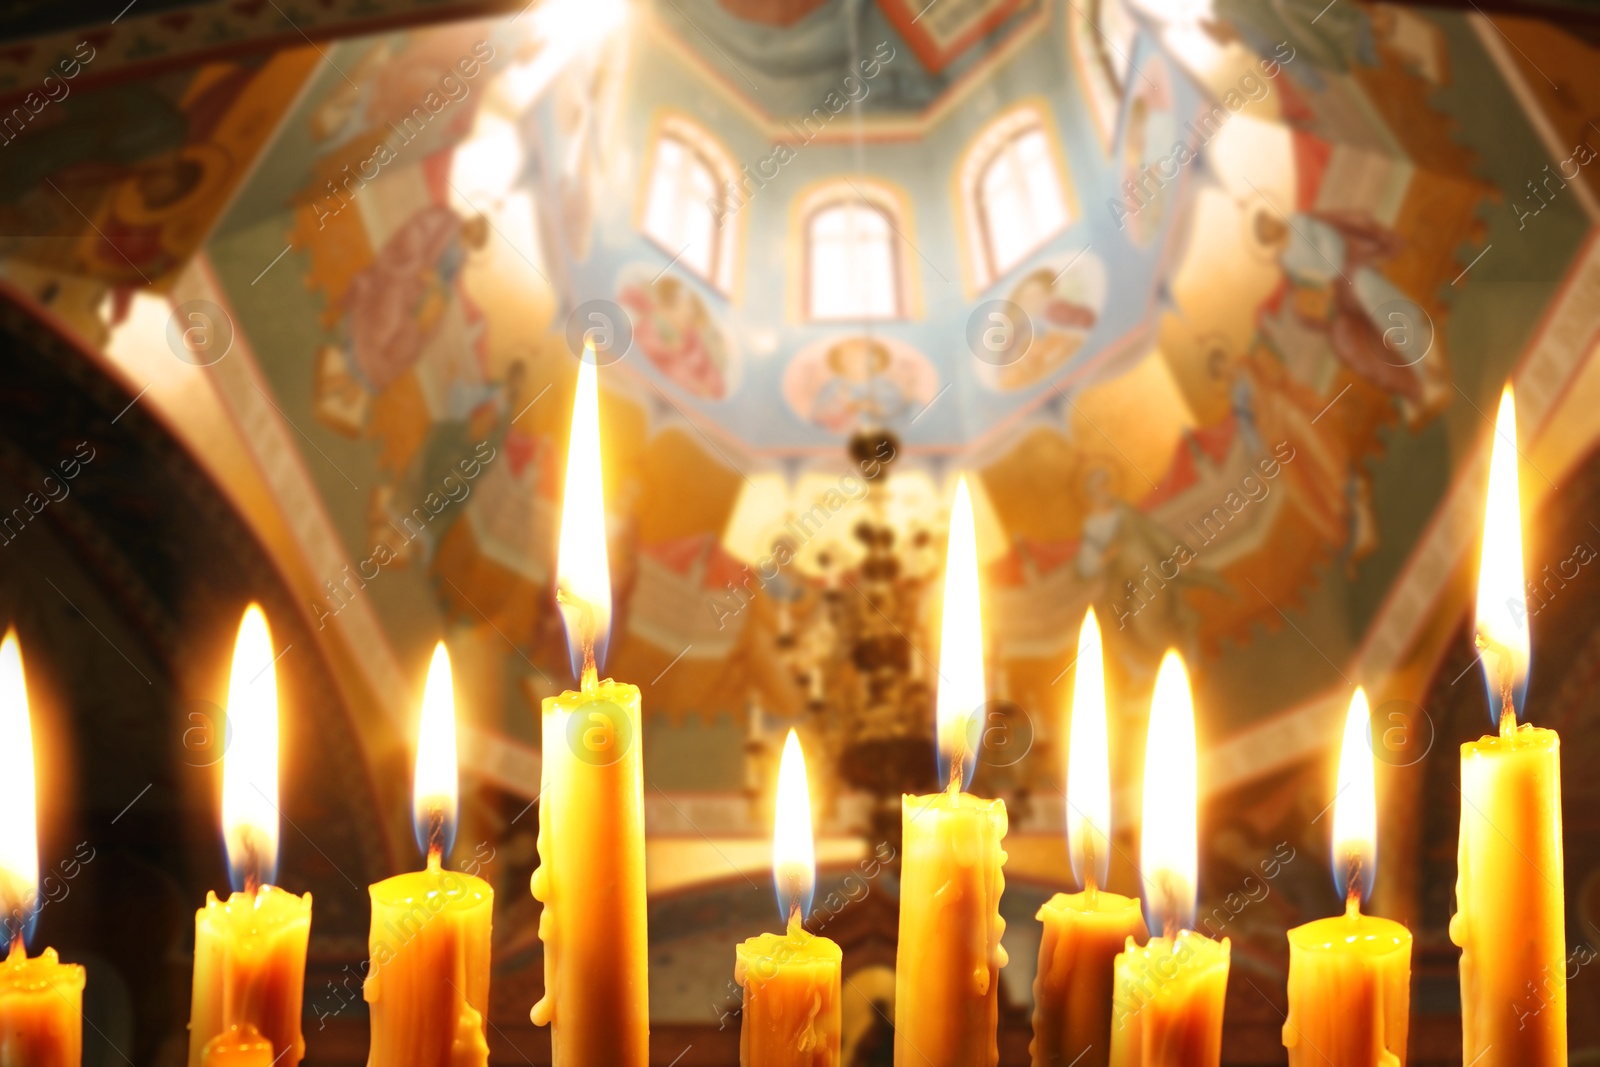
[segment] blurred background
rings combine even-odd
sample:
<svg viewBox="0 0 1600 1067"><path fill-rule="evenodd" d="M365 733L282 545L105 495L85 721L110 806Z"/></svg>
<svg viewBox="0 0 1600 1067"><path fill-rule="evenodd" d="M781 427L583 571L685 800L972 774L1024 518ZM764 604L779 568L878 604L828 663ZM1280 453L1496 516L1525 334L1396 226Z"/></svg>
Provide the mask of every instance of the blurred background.
<svg viewBox="0 0 1600 1067"><path fill-rule="evenodd" d="M408 802L417 709L433 643L449 644L459 700L463 819L451 861L497 889L490 1043L495 1064L549 1063L549 1035L527 1021L544 981L533 899L541 700L573 682L551 582L577 351L597 344L615 622L604 672L643 688L653 1063L736 1064L734 943L779 923L769 872L771 797L784 732L801 731L819 815L818 924L845 948L845 1063L889 1064L897 910L895 868L870 861L898 842L899 794L934 785L931 695L947 506L959 472L971 479L984 575L989 696L975 792L1008 802L1001 1062L1025 1064L1041 902L1072 885L1062 818L1066 725L1079 621L1092 604L1106 633L1116 822L1112 888L1134 895L1144 723L1160 652L1178 646L1195 680L1201 767L1200 913L1234 941L1224 1062L1280 1064L1288 926L1338 910L1326 839L1341 722L1356 683L1373 695L1381 846L1373 909L1414 930L1413 1063L1461 1062L1456 951L1446 936L1456 874L1457 745L1491 728L1469 618L1491 428L1502 383L1517 382L1533 665L1527 717L1564 737L1567 928L1572 950L1600 944L1599 716L1599 460L1600 182L1600 12L1578 3L1315 0L140 0L66 5L21 0L0 15L0 613L21 633L32 685L41 797L41 869L92 851L35 938L89 967L85 1063L171 1067L185 1058L194 908L228 884L217 810L228 656L244 604L259 599L273 626L284 712L281 885L316 899L304 1025L312 1067L364 1064L367 884L418 865ZM1599 979L1585 967L1571 982L1572 1063L1600 1063Z"/></svg>

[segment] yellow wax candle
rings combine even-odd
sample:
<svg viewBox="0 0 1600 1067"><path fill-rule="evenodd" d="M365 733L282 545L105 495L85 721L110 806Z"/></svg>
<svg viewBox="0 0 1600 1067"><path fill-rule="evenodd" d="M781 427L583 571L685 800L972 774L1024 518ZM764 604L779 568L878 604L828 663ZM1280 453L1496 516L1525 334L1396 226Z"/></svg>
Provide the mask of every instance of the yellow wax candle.
<svg viewBox="0 0 1600 1067"><path fill-rule="evenodd" d="M1115 962L1110 1067L1216 1067L1220 1063L1225 997L1231 957L1230 939L1214 942L1186 927L1194 915L1198 855L1197 822L1198 787L1194 711L1187 673L1180 655L1170 649L1164 656L1155 685L1147 737L1142 810L1141 868L1150 915L1165 932L1140 948L1131 938Z"/></svg>
<svg viewBox="0 0 1600 1067"><path fill-rule="evenodd" d="M1004 889L1002 841L1009 827L1004 801L980 799L959 790L971 766L968 735L974 714L985 704L981 616L976 545L970 496L964 477L959 481L950 518L936 711L939 752L950 762L949 791L927 796L902 797L903 838L895 1004L895 1062L898 1067L993 1067L997 1062L999 971L1007 962L999 904Z"/></svg>
<svg viewBox="0 0 1600 1067"><path fill-rule="evenodd" d="M639 689L605 679L586 692L568 692L543 702L543 762L537 846L541 864L532 877L532 895L544 904L538 932L545 947L545 994L531 1012L535 1025L552 1025L557 1067L581 1067L602 1063L641 1067L648 1061L647 951Z"/></svg>
<svg viewBox="0 0 1600 1067"><path fill-rule="evenodd" d="M82 1022L82 995L87 977L83 966L61 963L54 948L47 948L37 957L28 959L19 939L14 941L8 959L0 963L0 1067L79 1067L81 1060Z"/></svg>
<svg viewBox="0 0 1600 1067"><path fill-rule="evenodd" d="M1559 738L1555 731L1522 724L1506 736L1490 736L1461 746L1462 802L1458 851L1457 910L1448 927L1451 940L1460 947L1464 1063L1481 1056L1482 1067L1558 1067L1567 1063L1566 947L1564 925L1563 868Z"/></svg>
<svg viewBox="0 0 1600 1067"><path fill-rule="evenodd" d="M22 938L38 902L37 791L29 703L19 641L14 631L8 631L0 645L0 751L7 759L0 771L0 920L0 928L9 938L9 955L0 965L0 1067L80 1067L82 1038L82 996L87 974L82 966L61 963L55 949L47 948L37 957L28 959Z"/></svg>
<svg viewBox="0 0 1600 1067"><path fill-rule="evenodd" d="M1566 952L1559 737L1554 731L1516 723L1527 684L1530 650L1523 599L1523 566L1514 397L1508 384L1502 395L1492 449L1477 597L1477 640L1499 734L1461 746L1461 811L1458 850L1457 909L1448 926L1451 940L1463 950L1460 966L1464 1061L1479 1067L1562 1067L1567 1063Z"/></svg>
<svg viewBox="0 0 1600 1067"><path fill-rule="evenodd" d="M786 739L779 770L774 820L773 870L780 906L789 915L787 934L761 934L736 947L735 980L743 990L740 1067L838 1067L841 1051L841 950L833 941L807 933L801 925L815 885L814 841L804 757L797 734L791 728Z"/></svg>
<svg viewBox="0 0 1600 1067"><path fill-rule="evenodd" d="M601 483L596 367L587 358L579 367L558 550L558 594L571 645L581 653L580 690L545 699L542 708L542 764L538 843L540 865L532 877L532 894L544 905L538 930L545 947L545 993L530 1014L535 1025L551 1025L554 1067L646 1067L648 1060L647 915L646 910L640 692L632 685L597 678L594 643L608 631L611 607Z"/></svg>
<svg viewBox="0 0 1600 1067"><path fill-rule="evenodd" d="M998 907L1004 889L1002 841L1009 826L1004 802L955 792L903 797L903 853L896 975L895 1056L897 1067L980 1067L997 1063L999 970L1008 962L1001 940L1005 925Z"/></svg>
<svg viewBox="0 0 1600 1067"><path fill-rule="evenodd" d="M371 1040L368 1067L486 1067L488 1062L487 1027L493 900L492 888L480 878L442 868L458 814L458 776L452 671L445 645L437 644L425 686L414 774L414 814L418 835L428 854L427 870L390 877L369 887L371 900L370 967L362 992L370 1008Z"/></svg>
<svg viewBox="0 0 1600 1067"><path fill-rule="evenodd" d="M1030 1047L1033 1067L1103 1067L1109 1062L1113 1003L1114 962L1127 943L1144 944L1149 938L1139 901L1119 894L1101 891L1054 895L1036 914L1044 926L1034 990L1033 1038Z"/></svg>
<svg viewBox="0 0 1600 1067"><path fill-rule="evenodd" d="M1187 928L1171 936L1153 937L1141 948L1131 938L1116 959L1110 1067L1216 1067L1220 1063L1224 1004L1231 954L1230 939L1215 942Z"/></svg>
<svg viewBox="0 0 1600 1067"><path fill-rule="evenodd" d="M762 934L746 940L736 948L735 980L743 990L740 1067L839 1067L841 1050L841 985L842 951L834 941L806 933L795 914L786 934Z"/></svg>
<svg viewBox="0 0 1600 1067"><path fill-rule="evenodd" d="M1105 687L1101 637L1095 613L1090 608L1080 629L1069 740L1066 797L1069 859L1085 891L1077 894L1057 894L1035 915L1044 925L1034 988L1033 1038L1030 1047L1033 1067L1105 1067L1109 1059L1114 960L1130 937L1142 945L1149 937L1138 900L1099 890L1109 871L1110 781Z"/></svg>
<svg viewBox="0 0 1600 1067"><path fill-rule="evenodd" d="M1360 914L1352 902L1348 914L1314 921L1287 931L1291 951L1288 987L1290 1010L1282 1032L1291 1067L1405 1067L1407 1050L1411 933L1395 921Z"/></svg>
<svg viewBox="0 0 1600 1067"><path fill-rule="evenodd" d="M372 1036L368 1067L406 1067L438 1064L463 1067L487 1065L489 1052L486 1038L493 898L492 888L481 879L462 872L442 870L434 860L426 871L397 875L370 886L372 925L369 945L371 968L364 985L364 998L370 1006Z"/></svg>
<svg viewBox="0 0 1600 1067"><path fill-rule="evenodd" d="M236 1043L237 1035L229 1035L229 1029L250 1026L276 1049L289 1049L280 1062L297 1064L304 1055L301 1016L305 965L311 919L311 894L300 896L272 886L263 886L259 890L236 892L221 902L213 891L208 893L206 905L196 913L196 942L190 1028L190 1067L220 1067L220 1053L207 1048L217 1038L219 1047Z"/></svg>
<svg viewBox="0 0 1600 1067"><path fill-rule="evenodd" d="M223 902L210 892L205 906L197 912L188 1067L220 1067L254 1055L248 1048L256 1038L270 1042L277 1067L296 1067L306 1052L301 1026L305 963L311 918L312 895L299 896L270 885L278 850L278 707L273 646L265 615L252 603L243 614L231 667L227 714L231 738L223 762L222 819L231 875L240 889Z"/></svg>
<svg viewBox="0 0 1600 1067"><path fill-rule="evenodd" d="M1400 923L1360 914L1359 901L1375 875L1376 839L1376 803L1372 756L1369 747L1369 707L1364 691L1358 687L1351 703L1344 730L1332 828L1334 870L1347 895L1346 914L1314 921L1288 931L1290 966L1288 984L1289 1012L1281 1035L1292 1067L1404 1067L1407 1054L1411 935Z"/></svg>

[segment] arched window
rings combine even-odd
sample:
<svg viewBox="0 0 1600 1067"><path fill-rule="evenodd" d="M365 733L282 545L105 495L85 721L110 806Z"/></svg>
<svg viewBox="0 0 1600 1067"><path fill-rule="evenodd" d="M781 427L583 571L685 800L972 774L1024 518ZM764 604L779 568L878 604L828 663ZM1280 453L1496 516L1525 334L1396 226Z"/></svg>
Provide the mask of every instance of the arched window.
<svg viewBox="0 0 1600 1067"><path fill-rule="evenodd" d="M993 282L1063 230L1071 220L1067 182L1043 112L1035 106L1023 106L992 122L967 152L960 175L969 239L975 253L974 271L980 287Z"/></svg>
<svg viewBox="0 0 1600 1067"><path fill-rule="evenodd" d="M732 289L738 199L730 193L736 186L736 170L722 148L707 132L676 115L663 121L654 145L639 228L665 252L725 295Z"/></svg>
<svg viewBox="0 0 1600 1067"><path fill-rule="evenodd" d="M906 292L899 207L893 196L863 192L857 183L845 183L813 196L803 215L803 265L805 317L812 320L886 320L906 317Z"/></svg>

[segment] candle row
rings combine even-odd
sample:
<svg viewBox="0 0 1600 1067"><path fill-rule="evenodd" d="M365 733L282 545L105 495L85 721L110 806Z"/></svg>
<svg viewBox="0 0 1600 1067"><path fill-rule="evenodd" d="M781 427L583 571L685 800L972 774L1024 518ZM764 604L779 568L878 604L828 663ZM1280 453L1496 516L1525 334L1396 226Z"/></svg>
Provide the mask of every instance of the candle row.
<svg viewBox="0 0 1600 1067"><path fill-rule="evenodd" d="M1169 650L1160 667L1152 701L1145 758L1140 867L1145 903L1162 936L1150 937L1137 901L1103 891L1109 858L1110 788L1103 663L1099 628L1091 609L1080 632L1069 743L1067 815L1070 860L1082 892L1056 895L1036 916L1044 924L1034 995L1033 1067L1213 1067L1219 1063L1231 944L1195 932L1197 768L1192 701L1182 659ZM1492 449L1477 608L1477 637L1500 734L1462 745L1460 863L1451 939L1460 947L1464 1062L1483 1067L1563 1067L1566 1063L1565 947L1558 739L1554 731L1518 724L1529 659L1521 542L1514 398L1509 385L1502 397ZM952 507L939 667L937 734L947 793L903 799L903 861L894 1025L896 1067L969 1067L997 1064L998 972L1006 963L1000 914L1005 804L968 796L976 710L984 704L980 599L970 500L963 479ZM1411 933L1399 923L1362 914L1359 905L1372 888L1376 858L1376 792L1368 701L1358 686L1345 718L1332 826L1332 864L1346 912L1290 929L1289 1011L1281 1034L1291 1066L1403 1067L1407 1057ZM838 1063L839 948L800 929L799 893L790 893L789 934L752 939L738 949L736 975L744 991L744 1067L824 1067ZM791 732L780 777L780 818L791 761L804 767ZM1543 990L1540 1013L1519 1010L1525 989Z"/></svg>
<svg viewBox="0 0 1600 1067"><path fill-rule="evenodd" d="M1101 638L1091 611L1080 634L1068 766L1069 855L1082 892L1056 895L1043 909L1032 1050L1035 1066L1216 1067L1231 947L1191 930L1197 884L1197 764L1192 696L1182 658L1169 651L1157 675L1147 737L1139 867L1152 937L1137 902L1103 890L1110 852L1110 783ZM558 551L557 588L580 689L544 700L538 853L531 891L540 902L547 982L532 1021L550 1025L557 1067L645 1067L649 1059L640 691L597 676L612 610L601 485L598 386L593 361L580 364ZM1478 603L1478 636L1500 734L1462 747L1460 870L1451 937L1462 949L1463 1038L1469 1062L1485 1067L1564 1066L1566 1021L1558 737L1517 721L1529 663L1525 617L1513 610L1522 575L1513 400L1507 389L1496 428ZM904 798L894 1050L897 1067L979 1067L996 1064L1006 805L965 793L975 766L975 710L984 704L981 603L970 497L962 480L952 510L935 725L945 791ZM273 887L278 848L278 713L273 646L264 615L252 604L241 624L230 677L222 809L233 894L198 911L189 1067L295 1067L305 1055L300 1012L312 899ZM412 810L426 869L372 885L372 929L364 995L371 1007L372 1067L480 1067L485 1064L492 891L480 878L444 869L458 815L454 707L449 657L436 649L422 704ZM1375 795L1366 698L1358 688L1346 718L1332 836L1335 874L1346 894L1346 914L1290 930L1289 1014L1283 1032L1291 1064L1404 1065L1411 935L1400 925L1359 913L1375 865ZM803 754L791 731L781 768L773 870L788 930L745 942L734 957L745 1004L741 1059L745 1067L827 1067L839 1063L840 949L802 928L815 878ZM60 963L52 949L30 960L23 946L38 887L31 729L20 647L13 632L0 645L0 750L18 754L19 773L0 776L0 806L27 813L24 830L0 836L0 900L11 944L0 970L0 1062L39 1067L79 1067L84 968ZM1545 989L1551 998L1530 1025L1515 1010L1526 985Z"/></svg>

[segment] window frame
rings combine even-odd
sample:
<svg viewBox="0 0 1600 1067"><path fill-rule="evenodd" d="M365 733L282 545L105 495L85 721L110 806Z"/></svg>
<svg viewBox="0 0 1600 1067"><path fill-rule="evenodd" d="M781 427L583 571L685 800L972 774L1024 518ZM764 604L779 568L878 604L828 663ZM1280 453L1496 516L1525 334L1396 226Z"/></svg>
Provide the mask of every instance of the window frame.
<svg viewBox="0 0 1600 1067"><path fill-rule="evenodd" d="M903 208L897 197L859 182L844 181L829 183L805 198L798 215L800 293L800 318L806 322L827 324L906 321L911 318L911 279L908 265L902 246L908 242L903 233ZM815 255L813 229L820 215L843 208L870 211L882 218L887 232L886 243L889 259L889 285L894 304L889 314L820 315L815 311L813 281Z"/></svg>
<svg viewBox="0 0 1600 1067"><path fill-rule="evenodd" d="M702 271L697 264L682 258L684 249L672 247L649 226L654 192L662 166L661 147L669 139L710 177L713 190L719 192L726 189L729 182L738 187L738 172L726 150L710 132L686 116L674 113L664 115L657 121L649 143L649 155L638 194L635 228L645 239L668 257L671 265L678 265L718 294L731 300L735 293L740 247L742 212L737 210L724 214L721 220L712 219L711 260L708 271ZM679 196L678 203L690 208Z"/></svg>
<svg viewBox="0 0 1600 1067"><path fill-rule="evenodd" d="M963 218L962 232L969 246L966 262L975 290L986 289L1011 273L1053 240L1065 233L1080 216L1070 173L1051 114L1041 102L1024 101L993 119L975 136L962 156L957 175L957 196ZM1004 164L1014 168L1013 178L1022 181L1021 195L1029 197L1027 173L1020 163L1007 163L1006 156L1016 151L1019 141L1036 132L1043 142L1044 163L1051 171L1060 199L1061 220L1052 230L1040 232L1033 242L1004 265L999 262L992 229L991 207L985 194L985 182L995 167ZM1030 204L1029 215L1037 214Z"/></svg>

